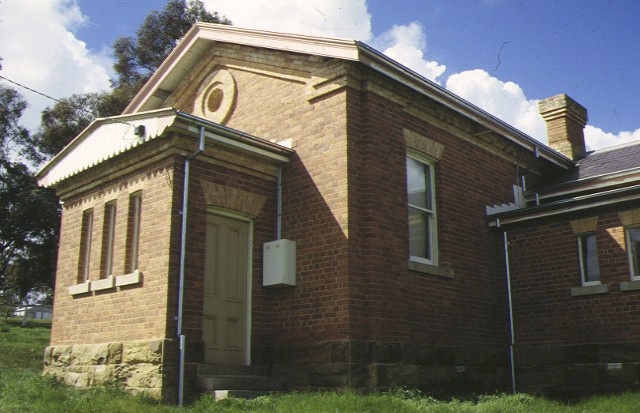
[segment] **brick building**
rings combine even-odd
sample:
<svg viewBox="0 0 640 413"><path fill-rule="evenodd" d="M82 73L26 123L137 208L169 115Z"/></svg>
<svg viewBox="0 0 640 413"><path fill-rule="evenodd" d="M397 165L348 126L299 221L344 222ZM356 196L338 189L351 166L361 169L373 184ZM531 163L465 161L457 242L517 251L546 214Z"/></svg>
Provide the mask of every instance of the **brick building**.
<svg viewBox="0 0 640 413"><path fill-rule="evenodd" d="M550 178L576 182L576 191L583 189L572 158L544 145L359 42L257 31L200 23L190 31L120 116L96 120L38 173L41 184L56 187L63 209L51 344L45 355L45 372L80 386L113 382L169 400L182 399L205 387L226 390L264 384L290 389L334 389L383 390L395 386L418 387L434 393L492 392L512 387L512 366L530 389L536 389L545 363L534 356L546 346L579 346L586 358L594 345L587 335L577 343L562 325L546 318L564 306L584 308L584 293L604 288L590 277L583 288L575 264L556 254L575 254L575 244L548 254L550 269L562 264L567 271L549 283L538 283L531 253L546 235L572 237L574 227L592 234L593 214L577 218L563 211L556 217L536 215L545 205L532 206L530 197L551 203L566 194L551 184ZM608 236L623 244L624 231L608 232L616 219L634 221L638 214L606 210L594 227L598 244ZM552 303L547 289L572 284L571 294ZM604 301L584 310L601 322L610 310ZM575 142L572 124L559 131L556 147ZM550 191L534 193L520 189L523 174L530 184ZM511 262L511 285L505 281L505 251ZM611 287L610 297L621 293L631 300L636 293ZM625 310L617 315L621 327L634 315ZM552 117L566 123L568 110L557 109ZM614 262L627 262L625 253L611 249ZM633 329L608 338L633 340ZM619 288L634 289L628 274ZM511 331L518 351L510 358ZM594 327L588 322L574 328Z"/></svg>
<svg viewBox="0 0 640 413"><path fill-rule="evenodd" d="M503 234L512 288L514 359L518 389L562 396L611 392L638 388L638 368L640 364L640 305L640 189L639 185L640 143L634 143L593 151L586 151L583 132L587 119L586 109L564 94L540 102L540 111L547 124L550 144L575 161L573 166L562 173L541 177L524 191L522 207L517 209L502 208L489 209L491 225L497 226Z"/></svg>

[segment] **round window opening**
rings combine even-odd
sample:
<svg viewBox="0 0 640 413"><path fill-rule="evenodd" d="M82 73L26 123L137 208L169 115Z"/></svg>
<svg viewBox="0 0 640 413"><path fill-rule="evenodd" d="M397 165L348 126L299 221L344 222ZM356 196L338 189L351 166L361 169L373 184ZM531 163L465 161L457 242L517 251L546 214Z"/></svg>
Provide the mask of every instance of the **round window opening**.
<svg viewBox="0 0 640 413"><path fill-rule="evenodd" d="M207 108L210 112L216 112L220 107L222 103L224 97L224 93L220 88L215 88L210 92L206 102Z"/></svg>

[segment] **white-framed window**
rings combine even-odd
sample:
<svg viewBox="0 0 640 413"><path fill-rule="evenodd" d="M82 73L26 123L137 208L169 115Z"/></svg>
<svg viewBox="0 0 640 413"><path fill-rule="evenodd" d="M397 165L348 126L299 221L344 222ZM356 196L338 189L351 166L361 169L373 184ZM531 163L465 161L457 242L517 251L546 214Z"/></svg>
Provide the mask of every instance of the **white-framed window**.
<svg viewBox="0 0 640 413"><path fill-rule="evenodd" d="M577 235L581 277L583 286L596 285L600 284L600 274L597 249L596 234L595 232L591 232Z"/></svg>
<svg viewBox="0 0 640 413"><path fill-rule="evenodd" d="M410 260L437 266L437 232L434 167L433 163L426 159L409 153L406 158L407 180L407 188L409 232L409 244Z"/></svg>
<svg viewBox="0 0 640 413"><path fill-rule="evenodd" d="M81 283L88 281L89 277L92 237L93 225L93 209L90 209L83 211L81 226L80 252L78 270L78 282Z"/></svg>
<svg viewBox="0 0 640 413"><path fill-rule="evenodd" d="M141 214L141 210L142 192L137 192L130 195L129 202L127 238L126 253L127 255L126 260L127 272L132 273L138 269L139 244L140 238Z"/></svg>
<svg viewBox="0 0 640 413"><path fill-rule="evenodd" d="M102 279L113 274L113 259L115 235L116 213L116 203L115 202L110 202L105 205L103 237L103 250Z"/></svg>
<svg viewBox="0 0 640 413"><path fill-rule="evenodd" d="M635 227L625 228L625 234L628 257L629 261L630 269L631 280L637 281L640 280L640 226Z"/></svg>

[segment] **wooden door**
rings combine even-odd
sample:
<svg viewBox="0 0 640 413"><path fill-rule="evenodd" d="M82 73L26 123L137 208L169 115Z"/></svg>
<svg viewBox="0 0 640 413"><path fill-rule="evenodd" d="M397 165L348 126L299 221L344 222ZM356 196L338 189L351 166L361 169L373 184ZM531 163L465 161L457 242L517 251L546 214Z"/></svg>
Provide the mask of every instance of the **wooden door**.
<svg viewBox="0 0 640 413"><path fill-rule="evenodd" d="M248 291L249 281L250 222L210 213L207 219L205 254L205 286L203 308L203 339L205 346L205 362L218 364L241 365L249 365L249 324L250 304Z"/></svg>

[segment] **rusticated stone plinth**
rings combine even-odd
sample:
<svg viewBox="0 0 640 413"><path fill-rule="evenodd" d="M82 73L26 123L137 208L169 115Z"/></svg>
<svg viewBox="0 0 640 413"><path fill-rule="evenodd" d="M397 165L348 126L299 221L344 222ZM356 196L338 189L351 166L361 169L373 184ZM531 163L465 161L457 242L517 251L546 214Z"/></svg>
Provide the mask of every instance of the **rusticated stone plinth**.
<svg viewBox="0 0 640 413"><path fill-rule="evenodd" d="M44 374L52 376L65 383L73 386L84 387L106 385L116 385L134 393L143 393L156 399L170 401L175 393L174 378L169 376L166 372L176 370L162 361L169 359L164 355L173 350L174 344L171 340L159 339L157 340L92 344L60 345L47 347L44 356Z"/></svg>

